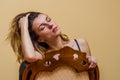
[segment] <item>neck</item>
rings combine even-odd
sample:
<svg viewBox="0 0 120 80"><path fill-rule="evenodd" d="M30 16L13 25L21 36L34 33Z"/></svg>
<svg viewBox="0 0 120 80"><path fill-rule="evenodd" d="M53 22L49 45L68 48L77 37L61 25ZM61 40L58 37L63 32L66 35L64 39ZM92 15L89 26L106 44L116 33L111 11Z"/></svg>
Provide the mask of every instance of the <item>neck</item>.
<svg viewBox="0 0 120 80"><path fill-rule="evenodd" d="M63 42L64 42L59 35L58 37L47 41L45 42L50 46L50 50L57 50L63 48L64 46Z"/></svg>

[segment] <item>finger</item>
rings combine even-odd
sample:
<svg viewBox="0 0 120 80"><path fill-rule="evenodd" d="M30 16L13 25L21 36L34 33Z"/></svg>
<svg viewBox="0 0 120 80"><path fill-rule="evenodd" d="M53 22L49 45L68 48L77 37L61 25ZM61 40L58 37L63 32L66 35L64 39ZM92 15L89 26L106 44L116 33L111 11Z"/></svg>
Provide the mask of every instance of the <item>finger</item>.
<svg viewBox="0 0 120 80"><path fill-rule="evenodd" d="M86 57L88 60L90 64L91 62L92 61L91 56L86 56Z"/></svg>
<svg viewBox="0 0 120 80"><path fill-rule="evenodd" d="M92 68L93 63L90 63L89 68Z"/></svg>
<svg viewBox="0 0 120 80"><path fill-rule="evenodd" d="M29 12L26 16L28 19L28 17L30 14Z"/></svg>
<svg viewBox="0 0 120 80"><path fill-rule="evenodd" d="M96 67L96 63L92 62L89 66L89 68L95 68Z"/></svg>

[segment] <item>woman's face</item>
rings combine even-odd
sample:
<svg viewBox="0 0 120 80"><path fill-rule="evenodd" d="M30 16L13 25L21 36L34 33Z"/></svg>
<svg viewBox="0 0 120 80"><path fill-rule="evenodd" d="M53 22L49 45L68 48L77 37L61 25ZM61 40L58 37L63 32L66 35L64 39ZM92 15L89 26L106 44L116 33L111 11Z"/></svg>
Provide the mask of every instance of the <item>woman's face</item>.
<svg viewBox="0 0 120 80"><path fill-rule="evenodd" d="M48 16L44 14L40 14L40 16L39 14L37 18L35 18L34 22L33 20L33 24L32 28L38 36L39 36L38 41L42 41L40 42L47 40L49 40L58 36L61 34L61 31L57 24L49 17Z"/></svg>

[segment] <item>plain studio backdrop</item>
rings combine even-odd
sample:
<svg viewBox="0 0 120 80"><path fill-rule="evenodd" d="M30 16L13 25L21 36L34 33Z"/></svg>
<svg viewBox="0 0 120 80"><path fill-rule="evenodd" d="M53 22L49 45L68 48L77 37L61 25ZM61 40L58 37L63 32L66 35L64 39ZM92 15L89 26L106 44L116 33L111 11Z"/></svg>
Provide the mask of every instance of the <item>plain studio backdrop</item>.
<svg viewBox="0 0 120 80"><path fill-rule="evenodd" d="M99 64L100 74L100 80L120 80L120 53L120 0L0 0L0 80L18 80L18 75L19 65L16 61L16 57L10 45L5 39L8 33L8 29L13 18L18 14L22 12L31 11L37 11L42 12L48 14L51 18L55 20L56 22L60 27L63 33L67 34L70 38L70 39L79 38L86 38L90 46L91 52L91 54L97 58L98 66Z"/></svg>

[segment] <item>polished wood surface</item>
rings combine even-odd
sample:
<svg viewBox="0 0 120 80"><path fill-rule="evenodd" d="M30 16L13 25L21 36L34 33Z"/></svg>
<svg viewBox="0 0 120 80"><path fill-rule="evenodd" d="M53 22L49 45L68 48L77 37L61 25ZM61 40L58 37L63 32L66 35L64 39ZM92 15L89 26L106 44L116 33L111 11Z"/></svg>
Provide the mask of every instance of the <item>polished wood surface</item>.
<svg viewBox="0 0 120 80"><path fill-rule="evenodd" d="M91 69L87 68L89 67L88 61L86 57L86 53L83 53L79 51L75 50L71 49L73 48L67 47L65 47L59 50L53 51L45 54L45 58L43 60L39 60L35 62L29 64L26 69L25 69L23 73L22 80L50 80L48 79L44 79L40 78L41 79L36 79L36 76L37 78L39 73L39 76L46 72L46 73L51 74L52 72L57 73L58 70L61 74L65 73L66 74L69 72L65 72L66 70L69 71L70 75L73 74L77 74L81 73L86 72L87 76L89 76L89 79L86 80L99 80L99 72L98 67L94 68L95 69ZM50 79L51 80L59 80L57 79ZM65 80L68 78L65 78L61 80ZM80 79L74 79L76 80L82 80ZM60 75L59 73L58 78ZM73 80L73 79L69 79L72 80ZM66 68L63 68L64 67ZM69 74L68 75L69 77Z"/></svg>

